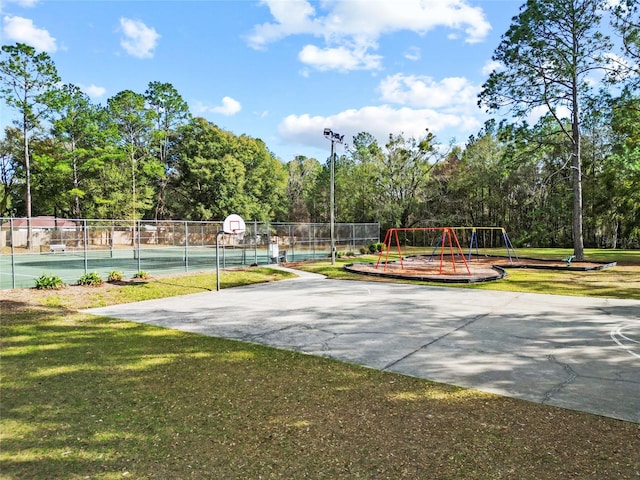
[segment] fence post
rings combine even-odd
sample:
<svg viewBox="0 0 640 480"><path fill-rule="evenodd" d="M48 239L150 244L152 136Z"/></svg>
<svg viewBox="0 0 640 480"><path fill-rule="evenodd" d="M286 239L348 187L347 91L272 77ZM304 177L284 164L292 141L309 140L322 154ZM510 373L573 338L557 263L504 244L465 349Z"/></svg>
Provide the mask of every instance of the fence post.
<svg viewBox="0 0 640 480"><path fill-rule="evenodd" d="M140 222L134 220L134 226L133 224L134 230L134 247L135 249L136 236L137 238L137 256L138 272L142 271L141 266L141 251L140 247L141 245L141 241ZM137 230L137 236L136 233L136 223L138 227Z"/></svg>
<svg viewBox="0 0 640 480"><path fill-rule="evenodd" d="M85 218L83 221L83 241L84 271L86 275L88 272L88 250L87 248L88 244L88 240L87 221Z"/></svg>
<svg viewBox="0 0 640 480"><path fill-rule="evenodd" d="M264 224L266 229L267 241L267 246L266 244L267 250L267 264L270 264L269 249L271 244L270 233L270 225L268 221L267 220Z"/></svg>
<svg viewBox="0 0 640 480"><path fill-rule="evenodd" d="M184 242L185 246L185 256L184 260L185 266L185 271L188 271L188 251L189 241L188 222L186 221L184 222L185 240ZM175 236L174 234L174 238L175 240Z"/></svg>
<svg viewBox="0 0 640 480"><path fill-rule="evenodd" d="M356 240L355 235L355 224L352 223L352 230L351 241L352 239L351 251L354 252L356 251L355 240Z"/></svg>
<svg viewBox="0 0 640 480"><path fill-rule="evenodd" d="M12 278L12 288L14 289L16 288L15 261L14 245L13 224L13 217L11 217L10 220L10 228L11 252L11 256Z"/></svg>
<svg viewBox="0 0 640 480"><path fill-rule="evenodd" d="M258 220L254 219L254 262L257 266L258 265L258 261L257 248L258 250L257 242L258 238L257 227L257 221Z"/></svg>

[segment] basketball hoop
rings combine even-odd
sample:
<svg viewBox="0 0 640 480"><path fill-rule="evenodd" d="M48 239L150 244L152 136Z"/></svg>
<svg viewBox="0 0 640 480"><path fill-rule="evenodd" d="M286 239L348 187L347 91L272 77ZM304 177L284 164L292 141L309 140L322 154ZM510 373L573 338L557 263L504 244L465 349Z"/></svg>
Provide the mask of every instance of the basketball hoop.
<svg viewBox="0 0 640 480"><path fill-rule="evenodd" d="M245 232L245 223L243 219L239 215L235 214L231 214L224 220L223 225L223 233L228 234L237 235L240 240L242 240Z"/></svg>
<svg viewBox="0 0 640 480"><path fill-rule="evenodd" d="M223 225L222 232L218 232L216 236L216 290L220 291L220 278L219 255L218 253L219 249L219 237L223 234L235 235L240 240L242 240L245 232L245 222L238 214L231 214L224 220Z"/></svg>

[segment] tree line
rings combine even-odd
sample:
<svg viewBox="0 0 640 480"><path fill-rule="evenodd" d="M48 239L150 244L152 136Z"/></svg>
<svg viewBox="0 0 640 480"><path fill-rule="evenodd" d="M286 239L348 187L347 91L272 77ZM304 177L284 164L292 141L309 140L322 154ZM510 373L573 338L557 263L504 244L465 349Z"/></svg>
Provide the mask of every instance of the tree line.
<svg viewBox="0 0 640 480"><path fill-rule="evenodd" d="M608 10L603 0L526 0L493 55L501 66L489 75L478 98L481 107L511 120L490 120L462 146L441 144L427 126L419 139L392 132L383 146L368 132L357 133L342 154L335 154L335 216L337 222L380 222L382 227L477 226L505 226L515 245L572 246L578 258L582 258L584 246L638 247L640 243L640 38L639 5L633 0L622 0ZM285 163L276 157L262 140L226 131L205 119L191 116L186 102L171 84L151 81L145 92L121 91L103 105L96 104L77 86L62 83L51 57L23 43L1 46L0 75L2 98L15 114L13 126L6 128L0 142L0 216L53 215L70 218L93 218L219 220L231 213L262 221L329 222L330 161L298 156ZM621 48L614 56L612 39L602 33L604 11ZM523 121L531 112L543 112L534 125Z"/></svg>

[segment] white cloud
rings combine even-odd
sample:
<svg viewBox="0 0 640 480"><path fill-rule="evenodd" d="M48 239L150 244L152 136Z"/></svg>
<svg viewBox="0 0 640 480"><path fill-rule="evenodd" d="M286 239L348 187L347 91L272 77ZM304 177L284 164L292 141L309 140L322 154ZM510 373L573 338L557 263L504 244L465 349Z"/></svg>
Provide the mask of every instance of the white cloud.
<svg viewBox="0 0 640 480"><path fill-rule="evenodd" d="M609 53L605 55L610 69L609 76L619 82L626 80L635 76L640 72L640 65L630 62L629 59L620 56L614 53ZM595 84L601 82L602 74L599 78L594 78L593 80Z"/></svg>
<svg viewBox="0 0 640 480"><path fill-rule="evenodd" d="M405 0L400 4L388 1L354 0L338 0L324 3L329 10L326 16L314 17L316 11L307 0L262 0L268 6L275 22L256 26L252 35L248 37L249 43L252 47L257 48L290 35L297 34L321 35L328 39L339 37L344 38L366 38L375 41L380 35L398 31L407 30L422 34L441 26L466 33L466 42L473 43L483 40L491 28L482 10L478 7L471 7L466 0Z"/></svg>
<svg viewBox="0 0 640 480"><path fill-rule="evenodd" d="M255 26L252 34L247 37L248 42L251 47L257 49L261 49L267 44L273 42L290 35L310 33L315 34L321 32L322 26L311 18L315 13L315 9L305 0L292 0L288 1L268 0L263 0L262 3L267 5L276 23L267 23Z"/></svg>
<svg viewBox="0 0 640 480"><path fill-rule="evenodd" d="M222 100L222 105L214 107L211 111L214 113L218 113L226 116L230 116L235 114L241 111L241 104L236 100L228 96L224 96Z"/></svg>
<svg viewBox="0 0 640 480"><path fill-rule="evenodd" d="M451 112L463 110L476 109L477 95L480 89L475 85L471 84L465 77L450 77L437 81L430 77L424 76L396 74L385 78L381 82L379 88L381 92L383 101L403 105L408 105L414 107L440 109L447 112Z"/></svg>
<svg viewBox="0 0 640 480"><path fill-rule="evenodd" d="M532 109L526 117L527 123L531 125L535 125L543 116L549 113L548 107L542 105ZM560 106L556 111L559 118L564 119L569 119L571 116L571 112L568 108L564 106Z"/></svg>
<svg viewBox="0 0 640 480"><path fill-rule="evenodd" d="M403 134L408 137L421 138L427 129L436 134L440 143L447 144L454 135L459 141L478 131L487 117L477 106L477 97L480 87L461 77L452 77L439 80L426 76L395 74L381 80L379 87L383 104L379 105L347 110L328 116L312 116L308 114L292 114L283 119L277 128L283 142L323 149L323 140L320 134L325 127L333 129L345 135L345 142L350 143L353 136L361 132L367 132L375 136L381 146L388 141L389 134Z"/></svg>
<svg viewBox="0 0 640 480"><path fill-rule="evenodd" d="M213 113L224 115L227 116L231 116L240 112L242 108L241 104L236 100L228 96L222 98L221 105L214 106L210 106L206 105L201 102L196 102L192 108L192 109L195 114Z"/></svg>
<svg viewBox="0 0 640 480"><path fill-rule="evenodd" d="M330 116L290 115L283 119L278 128L278 132L284 141L293 144L304 145L322 148L326 143L321 134L324 128L330 128L345 135L345 143L351 143L352 137L361 132L367 132L375 136L381 146L386 143L390 134L401 134L418 138L424 135L427 128L433 133L444 132L449 129L455 129L459 132L469 134L474 133L481 127L482 123L479 119L471 115L458 115L439 112L433 109L414 109L406 107L397 108L387 105L380 105L347 110ZM446 143L449 138L439 138L441 142Z"/></svg>
<svg viewBox="0 0 640 480"><path fill-rule="evenodd" d="M87 94L90 98L100 98L106 93L106 89L103 87L97 86L93 84L89 85L85 85L79 84L80 89Z"/></svg>
<svg viewBox="0 0 640 480"><path fill-rule="evenodd" d="M413 46L407 49L404 54L404 57L412 61L416 61L420 60L421 56L421 52L420 48Z"/></svg>
<svg viewBox="0 0 640 480"><path fill-rule="evenodd" d="M306 45L300 52L298 57L302 63L313 67L320 71L329 70L349 71L352 70L368 70L381 68L381 56L368 54L363 49L351 50L342 46L335 48L331 48L321 49L313 45Z"/></svg>
<svg viewBox="0 0 640 480"><path fill-rule="evenodd" d="M153 57L153 51L156 47L160 36L153 27L149 27L139 20L135 20L122 17L120 20L120 25L125 38L121 39L120 44L129 55L139 58L149 58Z"/></svg>
<svg viewBox="0 0 640 480"><path fill-rule="evenodd" d="M33 47L37 50L51 53L57 51L56 39L50 35L47 30L36 27L31 19L15 16L5 16L3 19L3 34L6 39L27 44Z"/></svg>
<svg viewBox="0 0 640 480"><path fill-rule="evenodd" d="M39 0L5 0L6 3L15 3L19 5L20 7L29 8L33 7L37 4Z"/></svg>
<svg viewBox="0 0 640 480"><path fill-rule="evenodd" d="M318 15L313 6L306 0L262 0L268 6L274 21L255 26L247 41L252 48L261 49L271 43L291 35L308 35L324 38L324 47L307 45L298 57L303 61L310 56L317 57L320 52L340 52L343 56L345 50L352 50L350 57L367 60L354 64L361 68L380 69L381 57L367 52L377 49L377 41L381 36L400 31L410 31L423 35L437 27L450 28L456 35L463 34L467 43L475 43L483 40L491 28L481 8L470 6L466 0L404 0L401 4L389 1L353 0L338 0L320 3L326 10L326 15ZM352 63L344 62L318 61L312 65L323 70L335 65L339 70Z"/></svg>
<svg viewBox="0 0 640 480"><path fill-rule="evenodd" d="M485 77L489 75L494 71L500 70L502 68L502 64L501 63L497 61L492 60L488 62L482 67L482 73Z"/></svg>

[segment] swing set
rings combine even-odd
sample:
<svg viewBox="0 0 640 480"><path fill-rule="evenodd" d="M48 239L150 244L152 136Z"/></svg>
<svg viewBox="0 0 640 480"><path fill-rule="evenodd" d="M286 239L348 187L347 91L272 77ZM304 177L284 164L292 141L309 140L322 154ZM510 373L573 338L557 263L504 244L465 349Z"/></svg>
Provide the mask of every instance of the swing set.
<svg viewBox="0 0 640 480"><path fill-rule="evenodd" d="M379 253L375 268L378 269L384 254L383 272L386 272L389 263L389 255L392 249L392 245L395 240L401 270L405 270L404 257L401 248L399 237L399 232L433 232L437 234L438 240L432 251L427 263L431 263L437 255L439 259L439 275L443 275L445 271L445 266L450 263L454 274L458 274L458 267L463 268L470 277L472 273L469 265L472 260L473 249L479 258L478 231L500 231L510 263L513 263L514 258L519 262L517 254L504 228L500 227L427 227L423 228L392 228L387 231L383 243L386 247ZM455 231L470 231L469 253L465 256Z"/></svg>

